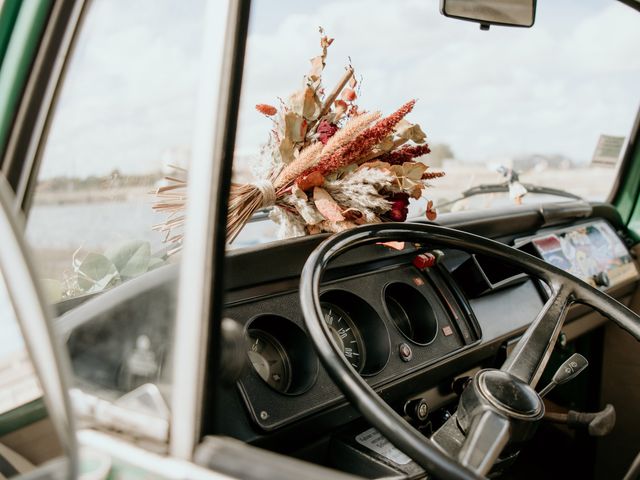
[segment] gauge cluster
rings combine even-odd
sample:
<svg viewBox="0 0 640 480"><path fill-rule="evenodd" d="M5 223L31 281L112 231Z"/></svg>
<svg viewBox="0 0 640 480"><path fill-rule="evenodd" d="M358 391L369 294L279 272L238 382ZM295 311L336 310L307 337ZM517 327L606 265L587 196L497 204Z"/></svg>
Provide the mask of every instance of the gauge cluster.
<svg viewBox="0 0 640 480"><path fill-rule="evenodd" d="M460 306L461 299L449 288L445 274L436 268L422 271L410 264L411 258L405 258L401 263L323 284L320 299L324 319L338 348L356 371L373 387L379 387L415 373L478 340L478 332L466 309ZM250 365L238 383L239 389L255 423L263 430L269 431L343 400L342 396L320 364L304 325L297 290L291 289L229 306L226 314L244 324L248 343L247 357Z"/></svg>

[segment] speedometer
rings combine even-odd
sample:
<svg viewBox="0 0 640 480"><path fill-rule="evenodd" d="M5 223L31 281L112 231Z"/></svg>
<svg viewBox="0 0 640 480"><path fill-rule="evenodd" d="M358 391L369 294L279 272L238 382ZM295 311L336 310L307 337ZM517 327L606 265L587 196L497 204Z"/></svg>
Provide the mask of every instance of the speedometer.
<svg viewBox="0 0 640 480"><path fill-rule="evenodd" d="M325 322L328 326L334 339L348 361L349 361L356 371L360 372L365 364L366 354L364 345L361 334L352 319L343 309L329 302L322 302L321 305Z"/></svg>

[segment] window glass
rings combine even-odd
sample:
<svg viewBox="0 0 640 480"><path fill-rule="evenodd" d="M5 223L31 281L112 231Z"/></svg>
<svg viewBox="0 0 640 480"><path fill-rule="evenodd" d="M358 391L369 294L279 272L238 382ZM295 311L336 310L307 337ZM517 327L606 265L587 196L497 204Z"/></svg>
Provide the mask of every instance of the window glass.
<svg viewBox="0 0 640 480"><path fill-rule="evenodd" d="M254 181L251 167L268 138L271 122L255 110L255 104L277 105L300 87L300 80L309 70L309 59L320 54L318 24L335 40L329 50L322 83L329 91L337 82L347 65L352 64L360 83L358 106L365 110L380 110L387 116L410 98L419 99L408 119L423 127L432 152L422 158L431 168L444 170L446 176L433 181L426 193L442 213L450 210L495 208L513 204L514 191L475 196L452 203L471 187L510 181L564 190L588 200L606 200L614 181L622 151L628 139L639 104L640 59L635 50L640 41L640 15L621 2L612 0L569 1L561 0L538 2L536 19L533 28L494 27L482 32L477 24L441 16L437 3L420 0L348 0L317 2L283 2L276 5L267 0L254 0L252 6L234 171L237 182ZM276 239L276 227L267 219L249 224L235 242L240 246ZM558 195L528 193L521 198L523 204L563 200ZM410 215L425 217L424 200L415 202Z"/></svg>
<svg viewBox="0 0 640 480"><path fill-rule="evenodd" d="M63 453L60 439L52 425L44 399L43 392L21 329L9 293L7 284L13 280L9 275L3 276L0 271L0 417L3 428L2 457L1 478L12 478L20 476L19 472L27 472L38 466L57 458Z"/></svg>
<svg viewBox="0 0 640 480"><path fill-rule="evenodd" d="M153 226L163 222L167 215L154 212L152 206L158 200L153 193L166 175L175 173L171 166L188 167L194 119L197 74L201 48L203 0L183 2L144 0L136 2L101 0L91 2L70 62L44 151L36 189L27 227L27 236L36 254L41 275L47 279L61 282L58 300L96 292L120 283L168 262L163 233L153 230Z"/></svg>
<svg viewBox="0 0 640 480"><path fill-rule="evenodd" d="M165 233L153 228L167 220L166 211L156 212L153 207L162 200L157 193L170 177L185 175L190 158L202 48L205 0L174 1L170 0L96 0L89 2L65 74L45 145L33 201L28 216L26 232L49 300L61 313L91 299L134 279L143 291L145 282L166 274L180 259L179 253L170 255ZM175 283L165 280L162 294L142 294L113 306L108 314L82 321L69 326L60 318L55 325L64 331L76 379L75 401L87 401L86 394L122 404L125 400L167 420L171 381L168 365L175 314Z"/></svg>
<svg viewBox="0 0 640 480"><path fill-rule="evenodd" d="M41 397L42 393L28 353L24 341L17 319L10 300L3 276L0 273L0 415Z"/></svg>

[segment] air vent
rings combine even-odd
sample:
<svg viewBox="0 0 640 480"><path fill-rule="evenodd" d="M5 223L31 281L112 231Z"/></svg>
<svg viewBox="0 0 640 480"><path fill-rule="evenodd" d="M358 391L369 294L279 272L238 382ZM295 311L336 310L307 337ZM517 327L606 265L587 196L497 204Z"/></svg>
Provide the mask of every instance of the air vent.
<svg viewBox="0 0 640 480"><path fill-rule="evenodd" d="M495 291L522 283L529 278L526 274L503 261L486 256L471 254L467 260L458 266L452 273L455 280L469 298L475 298L486 294Z"/></svg>

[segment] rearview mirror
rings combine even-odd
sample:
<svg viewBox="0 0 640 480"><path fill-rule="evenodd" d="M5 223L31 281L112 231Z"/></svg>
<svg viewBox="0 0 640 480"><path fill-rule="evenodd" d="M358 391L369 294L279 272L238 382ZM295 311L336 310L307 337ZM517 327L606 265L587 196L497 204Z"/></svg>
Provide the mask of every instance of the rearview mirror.
<svg viewBox="0 0 640 480"><path fill-rule="evenodd" d="M490 25L495 25L525 27L531 27L535 20L536 0L441 0L441 13L448 17L471 21L480 23L481 29L488 29Z"/></svg>

